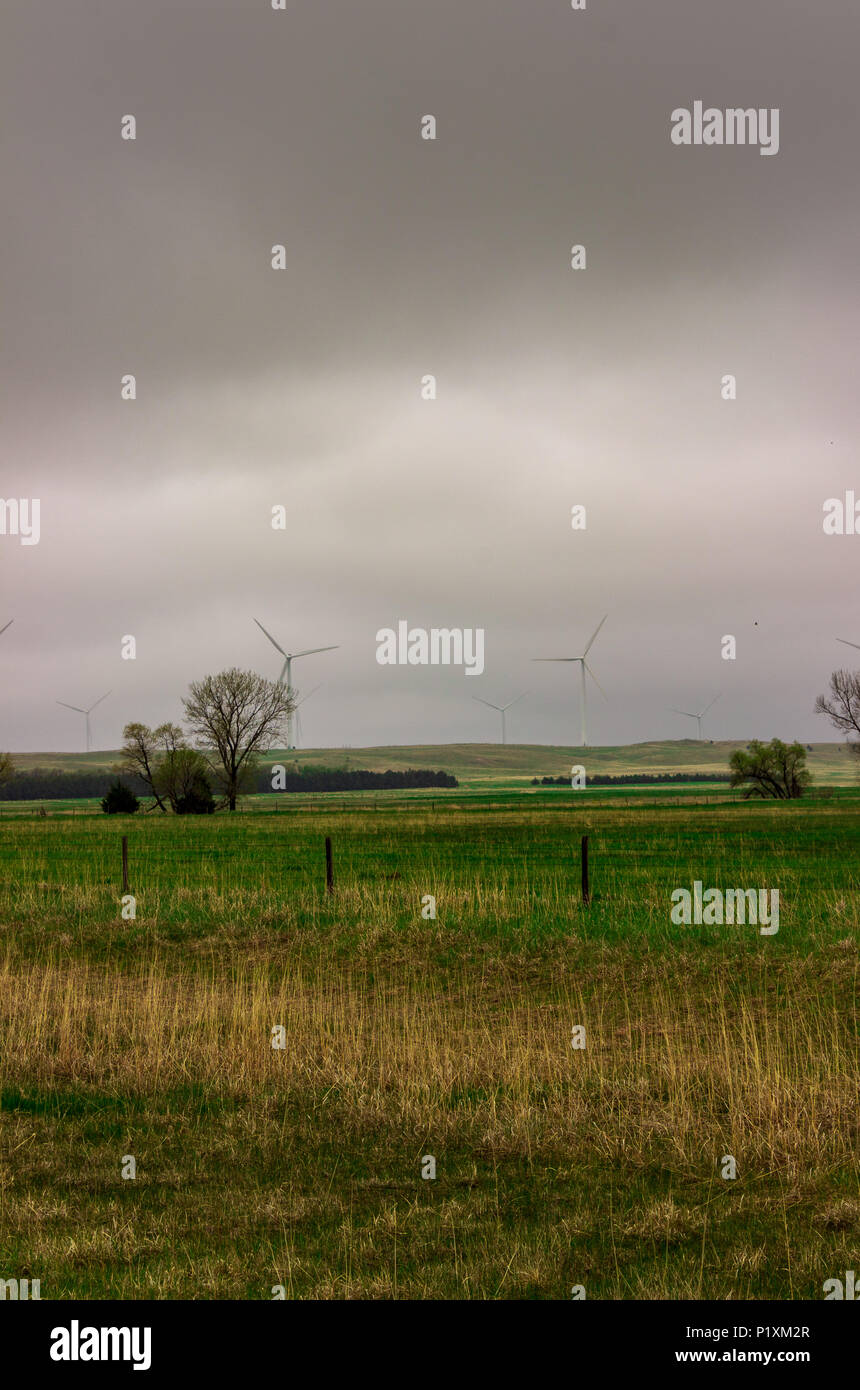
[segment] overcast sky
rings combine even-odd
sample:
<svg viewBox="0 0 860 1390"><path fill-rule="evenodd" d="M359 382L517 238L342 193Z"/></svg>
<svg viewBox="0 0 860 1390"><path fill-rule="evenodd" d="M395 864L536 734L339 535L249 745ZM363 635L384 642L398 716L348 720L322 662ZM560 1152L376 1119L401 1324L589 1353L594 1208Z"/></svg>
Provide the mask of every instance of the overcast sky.
<svg viewBox="0 0 860 1390"><path fill-rule="evenodd" d="M0 535L1 672L0 748L78 750L84 720L53 702L85 705L112 691L93 716L94 746L117 747L125 721L177 719L189 680L234 664L277 677L281 660L252 621L256 616L287 650L340 644L293 667L300 692L322 685L301 709L305 746L495 740L498 718L470 697L501 703L530 690L508 717L510 742L578 742L576 666L532 665L531 657L577 655L601 618L609 615L589 657L609 699L589 691L592 744L690 736L696 727L667 708L700 709L720 691L705 731L713 738L837 736L811 708L834 666L853 663L837 636L860 643L859 537L823 534L823 500L860 487L858 464L858 5L852 0L590 0L584 13L562 0L296 0L279 13L265 0L4 0L2 26L2 498L40 498L39 545ZM376 631L409 624L485 629L485 671L378 665ZM670 114L699 100L714 107L780 108L780 148L673 145ZM570 269L571 244L586 245L587 270ZM123 374L136 375L137 400L120 400ZM571 530L572 505L587 507L587 530ZM436 375L437 400L421 400L421 378ZM721 659L722 635L737 637L737 660ZM286 270L271 269L271 246L286 246ZM737 376L737 400L721 399L724 375ZM425 114L437 118L436 141L420 138ZM286 530L271 529L272 507L287 507ZM137 660L121 659L124 635L136 636ZM125 114L137 119L136 141L120 138Z"/></svg>

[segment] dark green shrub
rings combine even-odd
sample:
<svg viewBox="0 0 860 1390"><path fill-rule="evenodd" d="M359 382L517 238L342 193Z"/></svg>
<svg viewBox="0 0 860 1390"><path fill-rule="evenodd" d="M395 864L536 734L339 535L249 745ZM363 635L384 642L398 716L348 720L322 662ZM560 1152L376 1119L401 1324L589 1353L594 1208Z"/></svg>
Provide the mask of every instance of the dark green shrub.
<svg viewBox="0 0 860 1390"><path fill-rule="evenodd" d="M109 788L107 793L101 802L102 811L108 814L133 814L138 811L140 803L133 791L118 778Z"/></svg>

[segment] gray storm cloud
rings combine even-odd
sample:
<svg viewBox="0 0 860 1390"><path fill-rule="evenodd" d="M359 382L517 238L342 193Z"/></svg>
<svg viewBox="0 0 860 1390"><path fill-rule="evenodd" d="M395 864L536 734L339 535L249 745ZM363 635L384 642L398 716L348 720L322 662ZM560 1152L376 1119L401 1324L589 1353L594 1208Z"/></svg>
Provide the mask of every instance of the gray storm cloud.
<svg viewBox="0 0 860 1390"><path fill-rule="evenodd" d="M503 701L531 689L509 718L512 742L574 742L578 728L573 668L531 665L532 656L575 654L605 611L610 615L592 654L610 700L589 705L591 741L609 743L689 734L666 707L700 708L720 689L707 729L711 737L831 736L811 705L845 655L835 636L860 641L854 578L860 538L822 534L822 502L860 484L856 466L856 60L860 15L843 3L600 3L578 13L557 3L317 3L274 13L262 5L116 0L45 10L11 0L4 21L3 451L0 496L41 499L39 545L0 535L0 648L0 747L76 749L82 732L55 700L87 705L109 687L114 693L93 716L95 744L115 747L126 720L176 717L188 680L232 663L277 675L277 656L251 620L257 616L287 649L340 644L295 669L300 689L323 686L302 711L306 743L326 745L495 739L495 718L469 697ZM379 667L374 634L404 618L415 626L485 629L485 673L469 682L453 669ZM699 100L716 107L780 108L780 152L672 145L670 114ZM587 246L587 270L570 270L571 244ZM720 659L722 634L737 635L737 661ZM437 116L437 141L420 140L423 114ZM137 116L137 140L119 139L123 114ZM135 373L137 400L119 399L123 374ZM121 660L121 637L137 636L137 661ZM421 377L437 377L437 400L421 400ZM575 503L587 507L587 530L570 529ZM737 400L721 399L723 375L737 376ZM286 246L286 271L269 268L275 243ZM270 527L273 506L286 507L285 530Z"/></svg>

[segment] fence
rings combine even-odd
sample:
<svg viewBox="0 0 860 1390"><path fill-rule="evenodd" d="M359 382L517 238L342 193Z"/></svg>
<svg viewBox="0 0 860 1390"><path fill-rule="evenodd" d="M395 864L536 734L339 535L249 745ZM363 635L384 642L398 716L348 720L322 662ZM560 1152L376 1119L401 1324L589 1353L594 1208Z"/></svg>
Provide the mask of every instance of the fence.
<svg viewBox="0 0 860 1390"><path fill-rule="evenodd" d="M95 817L34 822L25 818L0 830L0 890L31 888L57 902L75 886L106 891L112 896L152 892L187 898L197 890L228 892L232 890L282 895L297 889L323 889L327 896L336 896L338 889L398 880L442 881L485 892L503 886L530 891L549 874L569 882L569 895L574 896L577 871L582 904L591 902L589 835L570 835L567 822L552 816L548 828L505 813L463 831L466 816L414 822L385 817L381 827L367 820L316 828L316 817L296 827L269 817L151 817L119 828L113 818Z"/></svg>
<svg viewBox="0 0 860 1390"><path fill-rule="evenodd" d="M581 836L580 848L581 884L581 901L584 906L588 906L591 900L590 887L589 844L589 835ZM326 836L324 841L325 889L329 895L334 893L334 858L332 840L331 836ZM124 835L121 838L121 866L123 895L130 892L128 845L128 837Z"/></svg>

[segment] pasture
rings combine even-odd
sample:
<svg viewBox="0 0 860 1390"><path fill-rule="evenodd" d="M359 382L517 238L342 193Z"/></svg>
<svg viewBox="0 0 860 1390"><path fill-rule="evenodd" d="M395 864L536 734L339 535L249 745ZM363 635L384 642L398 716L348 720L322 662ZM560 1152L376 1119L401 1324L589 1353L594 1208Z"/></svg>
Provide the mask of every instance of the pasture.
<svg viewBox="0 0 860 1390"><path fill-rule="evenodd" d="M722 789L590 793L489 791L478 783L459 792L255 799L236 817L126 817L3 810L0 836L0 1277L41 1277L42 1298L270 1298L276 1285L290 1298L569 1298L576 1284L591 1298L820 1298L822 1281L856 1265L860 1250L857 1009L860 799L852 789L794 804L742 803ZM780 889L780 932L766 938L752 925L679 927L670 923L670 893L697 880L708 886ZM127 834L135 920L122 920L120 837ZM579 840L590 835L593 902L579 901ZM325 894L323 836L333 840L335 892ZM124 1155L136 1158L136 1177L121 1177ZM585 1025L586 1047L571 1046L574 1026ZM436 1178L421 1178L425 1156L435 1157ZM436 919L421 914L428 894L436 899ZM738 1176L720 1176L730 1154Z"/></svg>

